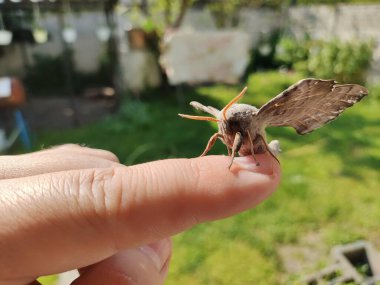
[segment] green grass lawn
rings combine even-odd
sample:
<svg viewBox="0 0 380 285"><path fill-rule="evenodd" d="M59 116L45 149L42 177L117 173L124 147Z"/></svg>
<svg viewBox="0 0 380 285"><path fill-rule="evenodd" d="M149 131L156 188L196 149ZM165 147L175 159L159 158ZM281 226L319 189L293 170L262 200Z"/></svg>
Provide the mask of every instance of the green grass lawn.
<svg viewBox="0 0 380 285"><path fill-rule="evenodd" d="M278 284L295 284L304 275L319 269L329 263L329 249L334 245L362 239L370 240L380 248L380 88L370 88L370 95L330 124L306 136L299 136L292 128L272 128L268 130L269 139L280 139L282 151L280 157L283 173L282 182L277 192L268 200L258 207L226 220L199 225L191 230L174 237L174 254L167 284L215 285ZM36 149L64 143L79 143L112 151L117 154L123 163L131 164L172 157L194 157L202 152L209 138L216 129L215 123L192 121L179 118L176 113L196 113L186 103L194 100L221 108L244 87L217 85L184 90L185 105L180 105L174 94L160 94L146 100L141 104L124 105L121 113L97 123L73 130L44 132L37 135ZM278 93L301 78L298 74L279 74L274 71L250 76L247 83L249 89L242 102L259 106ZM225 153L226 148L218 142L211 153Z"/></svg>

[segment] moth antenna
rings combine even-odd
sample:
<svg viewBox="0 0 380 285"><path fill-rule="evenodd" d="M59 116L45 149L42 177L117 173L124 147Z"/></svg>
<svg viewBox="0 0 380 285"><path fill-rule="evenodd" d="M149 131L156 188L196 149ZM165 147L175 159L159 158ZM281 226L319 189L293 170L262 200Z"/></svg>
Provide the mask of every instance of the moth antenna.
<svg viewBox="0 0 380 285"><path fill-rule="evenodd" d="M222 112L224 120L226 120L226 113L229 108L239 100L240 100L242 96L246 93L247 89L247 87L245 87L240 93L239 95L238 95L229 102L222 110Z"/></svg>
<svg viewBox="0 0 380 285"><path fill-rule="evenodd" d="M181 114L177 114L181 117L194 120L211 121L215 122L219 122L219 120L215 118L206 116L196 116Z"/></svg>

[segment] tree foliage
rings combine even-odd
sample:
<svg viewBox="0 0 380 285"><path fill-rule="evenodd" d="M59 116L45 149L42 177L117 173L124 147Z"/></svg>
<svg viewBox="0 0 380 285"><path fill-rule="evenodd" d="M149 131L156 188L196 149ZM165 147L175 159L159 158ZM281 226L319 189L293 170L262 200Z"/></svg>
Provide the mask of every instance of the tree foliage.
<svg viewBox="0 0 380 285"><path fill-rule="evenodd" d="M350 83L361 83L365 82L366 72L371 63L373 52L373 42L348 41L344 42L336 39L330 41L318 40L313 40L307 39L303 41L298 41L289 37L283 37L278 45L276 52L276 58L278 62L309 76L320 78L329 79L333 78L341 82Z"/></svg>
<svg viewBox="0 0 380 285"><path fill-rule="evenodd" d="M333 5L343 3L354 3L361 4L376 3L380 3L380 0L296 0L298 1L294 1L298 4L306 5L315 4L329 4Z"/></svg>
<svg viewBox="0 0 380 285"><path fill-rule="evenodd" d="M193 4L200 7L208 8L214 16L217 27L222 28L230 26L235 26L238 22L238 13L240 9L245 8L269 8L278 9L289 1L271 0L198 0Z"/></svg>
<svg viewBox="0 0 380 285"><path fill-rule="evenodd" d="M130 16L133 22L148 32L153 32L161 33L167 29L174 28L178 28L181 24L187 10L192 4L194 0L177 0L173 1L169 0L146 0L142 6L136 6L131 10Z"/></svg>

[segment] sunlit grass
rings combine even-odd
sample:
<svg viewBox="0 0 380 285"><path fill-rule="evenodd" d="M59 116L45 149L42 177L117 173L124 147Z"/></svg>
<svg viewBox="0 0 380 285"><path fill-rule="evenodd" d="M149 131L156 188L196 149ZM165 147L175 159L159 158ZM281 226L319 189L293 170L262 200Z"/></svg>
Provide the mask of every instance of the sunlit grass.
<svg viewBox="0 0 380 285"><path fill-rule="evenodd" d="M380 194L380 88L372 88L369 96L330 124L306 136L299 136L292 128L272 128L268 130L270 139L279 138L283 152L280 156L283 173L281 185L276 193L268 200L256 208L226 220L200 225L189 231L174 237L174 254L167 284L284 284L329 263L328 251L333 245L350 242L359 239L367 239L380 246ZM126 114L113 117L92 125L69 131L51 131L38 134L36 148L69 142L85 144L115 152L123 163L135 163L171 157L194 157L201 153L208 139L216 129L215 123L192 121L179 118L176 113L197 114L187 105L179 105L175 96L167 96L146 100L136 118ZM194 100L221 108L247 84L248 91L242 102L259 106L302 77L297 74L279 74L275 72L253 74L246 83L239 86L208 86L185 90L183 101L188 102ZM311 262L305 262L301 272L287 272L285 263L294 261L281 259L279 252L284 245L306 246L310 252L320 251L319 257ZM218 142L211 153L226 153L226 148ZM306 242L311 235L314 242ZM299 252L300 260L306 258Z"/></svg>

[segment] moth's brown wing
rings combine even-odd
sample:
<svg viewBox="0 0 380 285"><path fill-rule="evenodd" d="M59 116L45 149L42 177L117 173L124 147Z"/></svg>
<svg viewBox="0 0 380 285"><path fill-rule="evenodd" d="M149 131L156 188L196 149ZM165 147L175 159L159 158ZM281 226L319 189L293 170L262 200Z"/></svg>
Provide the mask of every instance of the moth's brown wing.
<svg viewBox="0 0 380 285"><path fill-rule="evenodd" d="M217 117L220 111L217 109L211 106L205 106L198 102L194 101L193 101L189 103L191 104L190 105L196 109L197 109L210 114L214 116L215 117Z"/></svg>
<svg viewBox="0 0 380 285"><path fill-rule="evenodd" d="M295 128L298 134L306 134L334 119L347 108L359 101L368 94L367 89L359 85L353 84L339 84L333 80L305 79L293 85L261 107L257 114L258 123L264 126L290 126Z"/></svg>

